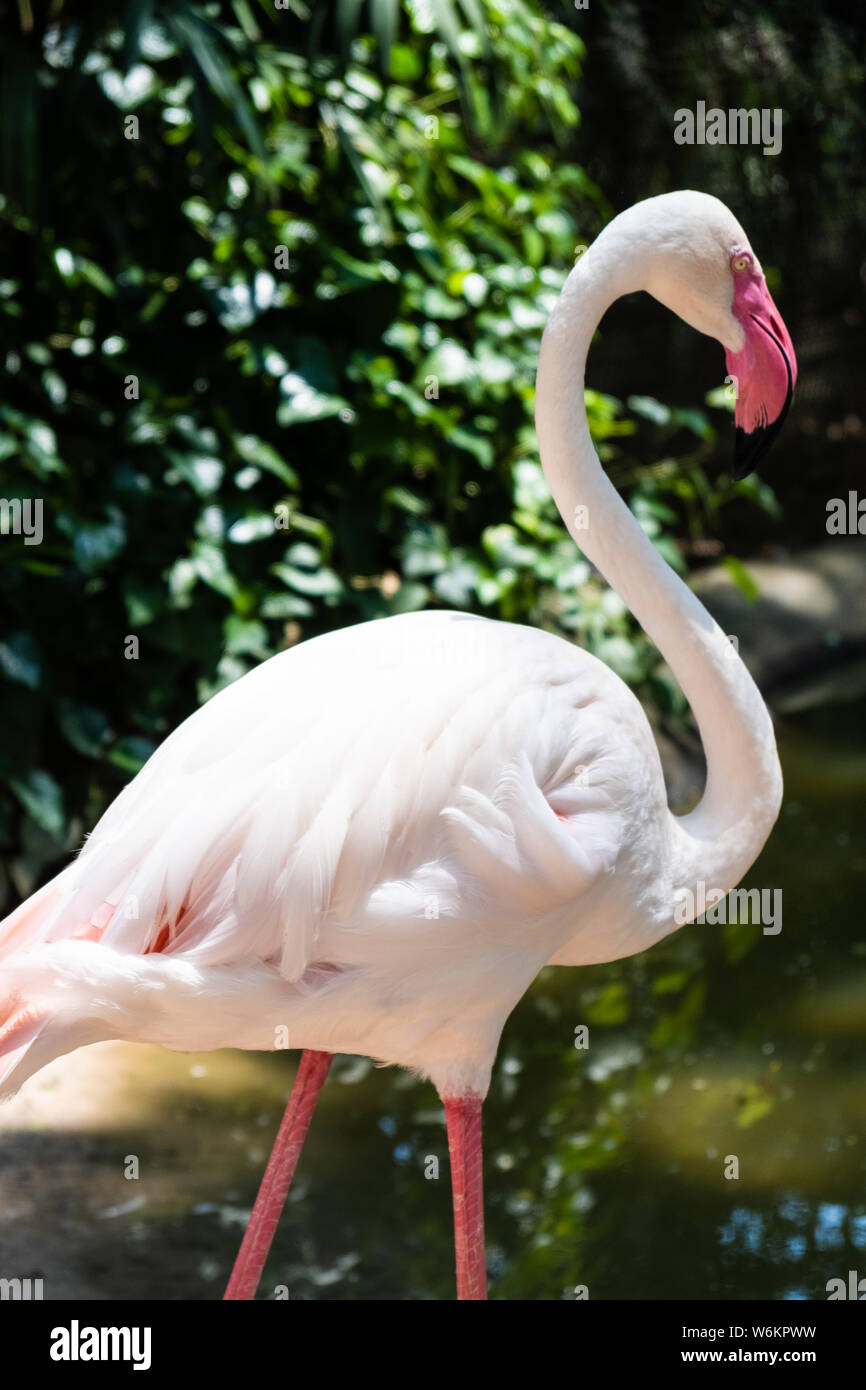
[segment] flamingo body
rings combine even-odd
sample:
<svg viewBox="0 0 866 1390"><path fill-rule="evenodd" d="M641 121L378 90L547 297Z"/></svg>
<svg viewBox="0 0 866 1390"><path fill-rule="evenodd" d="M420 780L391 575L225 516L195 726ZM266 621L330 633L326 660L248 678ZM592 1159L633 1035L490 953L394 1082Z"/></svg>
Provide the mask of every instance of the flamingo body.
<svg viewBox="0 0 866 1390"><path fill-rule="evenodd" d="M362 1054L415 1069L447 1094L484 1093L503 1022L539 969L563 949L589 963L639 951L673 928L668 895L659 892L658 864L665 855L665 789L647 717L627 687L597 659L549 633L450 612L427 612L381 620L317 638L271 659L213 698L170 736L102 817L77 860L6 923L4 978L43 1020L40 1032L24 1042L34 1018L22 1019L0 1044L10 1061L3 1085L9 1090L53 1056L99 1035L157 1042L176 1049L301 1047ZM643 874L646 885L639 912L620 890Z"/></svg>
<svg viewBox="0 0 866 1390"><path fill-rule="evenodd" d="M787 414L797 376L793 346L742 227L718 199L688 191L648 199L616 217L576 262L542 338L535 420L545 475L568 530L666 657L696 717L707 759L707 785L698 807L682 818L669 813L659 758L646 717L629 689L601 662L550 633L449 612L402 615L316 638L270 660L215 697L169 737L103 816L76 861L0 925L0 1095L9 1094L51 1058L103 1037L139 1039L182 1050L304 1048L298 1076L226 1297L252 1298L316 1099L334 1052L359 1053L408 1067L433 1081L445 1103L452 1171L459 1298L481 1299L486 1293L481 1196L481 1108L503 1022L543 965L609 961L644 949L684 923L683 903L725 896L755 860L778 814L782 783L769 712L729 640L659 554L604 475L589 436L581 376L596 324L616 297L644 288L695 328L721 341L737 390L735 471L740 477L764 455Z"/></svg>

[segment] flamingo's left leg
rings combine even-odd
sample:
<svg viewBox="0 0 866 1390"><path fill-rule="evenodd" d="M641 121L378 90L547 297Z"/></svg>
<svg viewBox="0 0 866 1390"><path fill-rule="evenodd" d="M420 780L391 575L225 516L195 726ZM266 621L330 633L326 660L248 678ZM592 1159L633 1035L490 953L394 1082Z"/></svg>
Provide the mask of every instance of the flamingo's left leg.
<svg viewBox="0 0 866 1390"><path fill-rule="evenodd" d="M443 1097L448 1135L452 1181L457 1279L457 1298L461 1301L478 1301L487 1299L486 1259L484 1228L482 1164L482 1097L475 1095L466 1095L458 1097Z"/></svg>
<svg viewBox="0 0 866 1390"><path fill-rule="evenodd" d="M255 1295L318 1098L332 1060L331 1053L304 1050L296 1078L266 1169L256 1200L223 1300L251 1300Z"/></svg>

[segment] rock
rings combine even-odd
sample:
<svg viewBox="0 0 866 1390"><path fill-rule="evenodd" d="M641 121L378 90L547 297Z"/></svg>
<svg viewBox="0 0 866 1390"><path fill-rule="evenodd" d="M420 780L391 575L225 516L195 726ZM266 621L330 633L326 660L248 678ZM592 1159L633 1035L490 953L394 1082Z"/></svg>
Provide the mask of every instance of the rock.
<svg viewBox="0 0 866 1390"><path fill-rule="evenodd" d="M785 712L858 697L866 691L866 543L856 538L838 538L793 557L749 561L744 568L758 589L758 596L752 600L737 586L725 566L717 566L694 577L692 588L726 632L737 638L739 651L772 708Z"/></svg>

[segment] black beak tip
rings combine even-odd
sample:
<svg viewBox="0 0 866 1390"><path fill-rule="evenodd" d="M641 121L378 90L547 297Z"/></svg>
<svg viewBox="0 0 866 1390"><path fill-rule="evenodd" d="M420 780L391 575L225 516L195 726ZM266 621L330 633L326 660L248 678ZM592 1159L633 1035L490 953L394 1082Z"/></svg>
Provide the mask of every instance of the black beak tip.
<svg viewBox="0 0 866 1390"><path fill-rule="evenodd" d="M750 475L769 452L782 427L787 412L788 401L778 419L770 425L756 428L748 433L738 426L735 431L735 436L732 475L735 481L739 481Z"/></svg>
<svg viewBox="0 0 866 1390"><path fill-rule="evenodd" d="M768 452L773 436L769 429L760 427L748 433L737 426L735 433L732 470L732 475L735 481L739 481L750 475Z"/></svg>
<svg viewBox="0 0 866 1390"><path fill-rule="evenodd" d="M769 451L779 433L786 418L793 400L793 382L790 362L781 345L776 341L787 371L787 392L783 406L777 418L771 423L765 426L759 426L747 433L740 426L736 426L732 470L733 479L738 482L750 475Z"/></svg>

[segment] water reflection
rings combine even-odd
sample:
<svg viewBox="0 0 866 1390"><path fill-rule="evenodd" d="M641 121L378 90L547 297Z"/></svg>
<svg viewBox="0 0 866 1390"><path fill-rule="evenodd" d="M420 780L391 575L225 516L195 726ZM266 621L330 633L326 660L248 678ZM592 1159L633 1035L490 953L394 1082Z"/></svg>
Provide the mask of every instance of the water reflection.
<svg viewBox="0 0 866 1390"><path fill-rule="evenodd" d="M582 971L546 970L508 1022L486 1114L486 1165L492 1296L568 1300L585 1284L591 1298L826 1298L826 1281L866 1267L866 1093L863 1062L866 1027L866 932L860 914L866 863L859 831L866 808L866 747L862 706L792 716L780 732L788 793L779 826L746 886L783 887L784 928L772 938L747 925L687 928L641 958ZM215 1299L221 1293L293 1073L293 1058L232 1053L192 1057L107 1043L54 1065L0 1116L0 1274L44 1277L46 1297ZM434 1093L405 1074L349 1057L338 1061L324 1093L263 1284L263 1298L285 1285L292 1299L453 1298L447 1144ZM589 1050L573 1046L579 1025L590 1027ZM124 1176L130 1155L138 1158L139 1178Z"/></svg>

